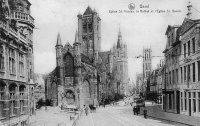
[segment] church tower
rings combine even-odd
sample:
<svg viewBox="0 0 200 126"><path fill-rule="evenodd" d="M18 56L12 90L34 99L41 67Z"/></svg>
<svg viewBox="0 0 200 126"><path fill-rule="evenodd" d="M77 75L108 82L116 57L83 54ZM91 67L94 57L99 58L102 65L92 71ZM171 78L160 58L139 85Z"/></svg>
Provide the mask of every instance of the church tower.
<svg viewBox="0 0 200 126"><path fill-rule="evenodd" d="M94 10L93 10L88 6L83 15L79 14L78 15L78 37L79 41L81 44L81 49L83 54L87 56L92 60L94 60L94 58L97 53L97 52L101 51L101 20L96 11Z"/></svg>
<svg viewBox="0 0 200 126"><path fill-rule="evenodd" d="M128 61L127 54L127 46L125 42L123 42L122 37L121 31L119 27L118 36L117 43L115 46L114 44L113 51L114 62L113 66L116 70L116 73L115 74L116 76L115 83L116 81L115 92L119 94L124 94L125 92L125 88L128 82L128 64L127 59Z"/></svg>
<svg viewBox="0 0 200 126"><path fill-rule="evenodd" d="M151 52L152 52L151 48L144 48L143 51L143 70L144 80L146 80L151 73L151 69L152 61Z"/></svg>

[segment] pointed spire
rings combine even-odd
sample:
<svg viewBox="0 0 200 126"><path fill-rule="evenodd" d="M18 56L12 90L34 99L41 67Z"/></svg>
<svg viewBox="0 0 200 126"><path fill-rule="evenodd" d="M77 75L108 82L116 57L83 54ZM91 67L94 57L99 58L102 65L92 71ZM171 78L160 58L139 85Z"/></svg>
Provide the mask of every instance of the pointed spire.
<svg viewBox="0 0 200 126"><path fill-rule="evenodd" d="M121 48L122 44L122 37L120 27L119 28L118 35L117 48Z"/></svg>
<svg viewBox="0 0 200 126"><path fill-rule="evenodd" d="M86 15L94 13L93 12L90 6L88 6L83 15Z"/></svg>
<svg viewBox="0 0 200 126"><path fill-rule="evenodd" d="M188 8L187 18L191 19L192 15L191 9L192 7L190 0L188 3L187 9Z"/></svg>
<svg viewBox="0 0 200 126"><path fill-rule="evenodd" d="M75 43L79 43L78 38L78 33L76 29L75 39Z"/></svg>
<svg viewBox="0 0 200 126"><path fill-rule="evenodd" d="M55 45L59 46L57 45L62 45L61 40L60 33L58 33L57 40L57 44Z"/></svg>

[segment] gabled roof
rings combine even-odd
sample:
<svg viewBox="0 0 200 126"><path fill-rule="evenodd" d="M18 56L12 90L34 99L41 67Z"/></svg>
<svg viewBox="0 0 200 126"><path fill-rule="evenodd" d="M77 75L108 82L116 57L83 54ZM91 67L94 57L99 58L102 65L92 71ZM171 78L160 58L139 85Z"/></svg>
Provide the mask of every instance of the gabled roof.
<svg viewBox="0 0 200 126"><path fill-rule="evenodd" d="M198 23L200 23L200 22L199 18L198 20L194 20L187 18L185 18L181 26L181 30L180 34L182 35L183 34L195 24Z"/></svg>
<svg viewBox="0 0 200 126"><path fill-rule="evenodd" d="M90 6L88 6L83 15L86 15L94 13L93 12Z"/></svg>

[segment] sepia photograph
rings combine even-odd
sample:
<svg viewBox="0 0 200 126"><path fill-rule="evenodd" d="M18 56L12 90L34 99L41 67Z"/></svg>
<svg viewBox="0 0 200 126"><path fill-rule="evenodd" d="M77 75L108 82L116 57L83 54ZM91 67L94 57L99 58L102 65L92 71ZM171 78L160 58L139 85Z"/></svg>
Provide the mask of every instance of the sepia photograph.
<svg viewBox="0 0 200 126"><path fill-rule="evenodd" d="M200 0L0 0L0 126L200 126Z"/></svg>

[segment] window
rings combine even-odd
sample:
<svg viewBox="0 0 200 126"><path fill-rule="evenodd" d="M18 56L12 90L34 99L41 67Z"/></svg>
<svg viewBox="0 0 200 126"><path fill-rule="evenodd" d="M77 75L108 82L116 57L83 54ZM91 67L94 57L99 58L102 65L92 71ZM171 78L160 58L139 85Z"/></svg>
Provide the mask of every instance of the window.
<svg viewBox="0 0 200 126"><path fill-rule="evenodd" d="M13 85L12 83L9 87L10 99L10 117L16 116L16 112L17 112L15 108L17 107L16 101L17 103L16 99L17 101L16 96L17 85L13 83Z"/></svg>
<svg viewBox="0 0 200 126"><path fill-rule="evenodd" d="M89 32L92 32L93 30L92 24L88 24Z"/></svg>
<svg viewBox="0 0 200 126"><path fill-rule="evenodd" d="M176 69L176 82L178 85L178 78L179 80L178 75L178 69Z"/></svg>
<svg viewBox="0 0 200 126"><path fill-rule="evenodd" d="M86 33L87 31L87 27L85 23L83 26L83 33Z"/></svg>
<svg viewBox="0 0 200 126"><path fill-rule="evenodd" d="M5 112L6 104L6 84L4 82L0 82L0 119L2 119L6 117L6 110Z"/></svg>
<svg viewBox="0 0 200 126"><path fill-rule="evenodd" d="M169 84L171 84L171 72L169 72Z"/></svg>
<svg viewBox="0 0 200 126"><path fill-rule="evenodd" d="M15 66L15 51L13 49L9 49L9 64L10 74L15 74L16 71L14 70L16 69Z"/></svg>
<svg viewBox="0 0 200 126"><path fill-rule="evenodd" d="M186 66L184 66L184 80L186 81L187 80L186 77Z"/></svg>
<svg viewBox="0 0 200 126"><path fill-rule="evenodd" d="M195 53L195 38L192 38L192 43L193 53Z"/></svg>
<svg viewBox="0 0 200 126"><path fill-rule="evenodd" d="M168 39L168 44L170 47L170 37L169 35L167 41Z"/></svg>
<svg viewBox="0 0 200 126"><path fill-rule="evenodd" d="M193 82L195 82L195 63L192 64L193 68Z"/></svg>
<svg viewBox="0 0 200 126"><path fill-rule="evenodd" d="M25 85L20 85L19 87L20 101L20 114L25 114L25 111L27 106L26 102L27 96L25 90L26 89Z"/></svg>
<svg viewBox="0 0 200 126"><path fill-rule="evenodd" d="M196 112L196 92L193 92L193 112Z"/></svg>
<svg viewBox="0 0 200 126"><path fill-rule="evenodd" d="M183 81L183 75L182 66L181 69L181 84Z"/></svg>
<svg viewBox="0 0 200 126"><path fill-rule="evenodd" d="M4 69L4 50L3 45L0 45L0 71L3 71Z"/></svg>
<svg viewBox="0 0 200 126"><path fill-rule="evenodd" d="M183 92L181 92L181 109L183 112Z"/></svg>
<svg viewBox="0 0 200 126"><path fill-rule="evenodd" d="M172 109L172 94L169 94L169 109Z"/></svg>
<svg viewBox="0 0 200 126"><path fill-rule="evenodd" d="M200 81L200 61L196 62L198 63L198 81Z"/></svg>
<svg viewBox="0 0 200 126"><path fill-rule="evenodd" d="M190 82L190 65L188 65L188 82Z"/></svg>
<svg viewBox="0 0 200 126"><path fill-rule="evenodd" d="M172 83L173 85L175 81L173 80L175 80L174 69L172 72Z"/></svg>
<svg viewBox="0 0 200 126"><path fill-rule="evenodd" d="M200 92L198 92L198 109L200 113Z"/></svg>
<svg viewBox="0 0 200 126"><path fill-rule="evenodd" d="M190 56L190 41L188 41L188 56Z"/></svg>
<svg viewBox="0 0 200 126"><path fill-rule="evenodd" d="M187 110L187 93L185 91L185 110Z"/></svg>
<svg viewBox="0 0 200 126"><path fill-rule="evenodd" d="M186 44L184 44L184 59L186 56Z"/></svg>
<svg viewBox="0 0 200 126"><path fill-rule="evenodd" d="M20 76L24 76L24 58L23 54L19 53L19 72Z"/></svg>

